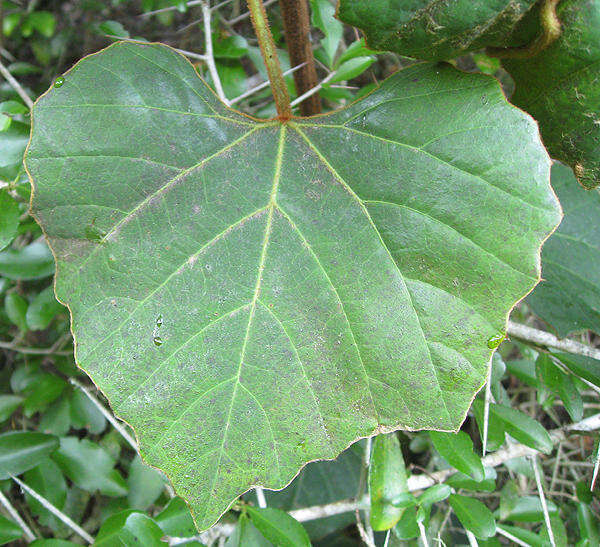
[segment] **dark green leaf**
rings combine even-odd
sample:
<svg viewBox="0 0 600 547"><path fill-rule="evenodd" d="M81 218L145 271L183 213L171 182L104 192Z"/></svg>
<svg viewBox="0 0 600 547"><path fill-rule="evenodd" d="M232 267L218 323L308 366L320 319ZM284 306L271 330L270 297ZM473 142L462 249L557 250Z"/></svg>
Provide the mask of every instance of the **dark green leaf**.
<svg viewBox="0 0 600 547"><path fill-rule="evenodd" d="M56 20L53 13L46 11L36 11L28 14L26 21L31 27L47 38L49 38L53 36L56 24Z"/></svg>
<svg viewBox="0 0 600 547"><path fill-rule="evenodd" d="M93 434L100 434L105 430L107 423L105 418L96 406L81 390L77 389L72 392L70 399L70 414L72 426L77 429L87 428Z"/></svg>
<svg viewBox="0 0 600 547"><path fill-rule="evenodd" d="M106 496L122 496L127 494L127 486L120 474L114 469L115 461L105 450L98 445L86 439L80 440L74 437L66 437L60 439L60 448L51 456L61 469L63 473L79 487L90 492L99 491Z"/></svg>
<svg viewBox="0 0 600 547"><path fill-rule="evenodd" d="M325 63L330 69L333 65L336 53L339 47L343 33L343 25L334 17L335 13L335 9L332 3L328 0L310 0L311 8L311 16L312 24L324 34L324 38L319 42L325 54Z"/></svg>
<svg viewBox="0 0 600 547"><path fill-rule="evenodd" d="M359 57L355 57L344 62L337 68L334 76L328 82L333 83L353 79L369 68L375 60L375 58L371 56L363 56Z"/></svg>
<svg viewBox="0 0 600 547"><path fill-rule="evenodd" d="M225 58L234 59L244 57L248 52L248 44L245 38L236 34L235 35L219 40L214 41L213 48L213 53L215 58Z"/></svg>
<svg viewBox="0 0 600 547"><path fill-rule="evenodd" d="M418 497L418 504L424 506L431 505L437 503L446 499L451 495L451 489L448 485L444 484L438 484L429 488Z"/></svg>
<svg viewBox="0 0 600 547"><path fill-rule="evenodd" d="M271 547L273 544L266 539L258 530L244 513L240 517L232 535L228 539L224 547Z"/></svg>
<svg viewBox="0 0 600 547"><path fill-rule="evenodd" d="M571 166L583 186L590 188L600 185L600 87L597 82L600 77L600 0L562 0L557 7L557 14L562 26L561 37L537 55L527 59L507 59L502 62L515 81L516 88L511 101L531 114L539 123L542 136L551 156L564 162ZM539 19L535 10L530 17L524 19L516 35L525 34L524 44L530 35L539 31Z"/></svg>
<svg viewBox="0 0 600 547"><path fill-rule="evenodd" d="M118 545L129 547L137 545L148 547L167 545L167 543L162 541L163 532L155 522L149 517L142 513L134 511L123 511L108 518L101 527L94 543L94 547L112 547Z"/></svg>
<svg viewBox="0 0 600 547"><path fill-rule="evenodd" d="M473 444L470 437L466 433L461 431L456 434L452 433L432 432L430 434L434 447L447 462L458 470L466 475L470 475L476 481L482 481L484 478L484 469L480 457L473 452Z"/></svg>
<svg viewBox="0 0 600 547"><path fill-rule="evenodd" d="M416 518L416 507L408 507L404 512L393 530L394 535L399 539L406 540L418 537L420 532Z"/></svg>
<svg viewBox="0 0 600 547"><path fill-rule="evenodd" d="M493 492L496 488L496 484L495 480L497 475L494 468L487 467L484 469L485 477L482 481L478 482L469 477L461 473L457 473L453 475L446 480L446 484L456 490L460 489L479 492Z"/></svg>
<svg viewBox="0 0 600 547"><path fill-rule="evenodd" d="M2 152L0 155L0 178L7 180L11 180L15 178L21 168L23 160L23 156L29 137L29 125L13 120L10 126L7 130L0 132L0 149ZM0 275L3 275L1 269L0 265Z"/></svg>
<svg viewBox="0 0 600 547"><path fill-rule="evenodd" d="M57 449L59 445L59 441L56 437L36 432L19 431L0 434L0 480L10 478L11 475L19 475L24 472L35 467L49 455Z"/></svg>
<svg viewBox="0 0 600 547"><path fill-rule="evenodd" d="M534 532L527 529L509 525L503 524L501 528L522 541L534 547L545 547L545 546L541 538Z"/></svg>
<svg viewBox="0 0 600 547"><path fill-rule="evenodd" d="M505 443L505 430L503 421L499 420L495 417L488 414L487 445L487 449L491 451L497 450ZM484 421L484 402L478 398L473 401L472 410L476 420L482 441L483 443Z"/></svg>
<svg viewBox="0 0 600 547"><path fill-rule="evenodd" d="M16 395L0 395L0 423L8 419L18 407L19 407L23 400L23 397Z"/></svg>
<svg viewBox="0 0 600 547"><path fill-rule="evenodd" d="M19 224L20 211L17 203L7 191L0 190L0 210L2 214L0 216L0 250L4 249L12 241L16 234Z"/></svg>
<svg viewBox="0 0 600 547"><path fill-rule="evenodd" d="M29 417L39 411L44 409L48 405L60 397L67 385L65 380L56 375L47 373L42 373L28 383L23 392L26 397L23 403L23 408L25 415Z"/></svg>
<svg viewBox="0 0 600 547"><path fill-rule="evenodd" d="M589 357L563 353L554 353L553 355L561 361L572 373L581 378L586 380L599 387L600 387L600 361Z"/></svg>
<svg viewBox="0 0 600 547"><path fill-rule="evenodd" d="M18 327L21 333L26 333L28 329L27 327L26 316L28 305L27 300L23 297L15 292L11 292L6 295L4 303L4 307L9 320Z"/></svg>
<svg viewBox="0 0 600 547"><path fill-rule="evenodd" d="M370 515L371 525L375 531L383 531L392 528L398 521L402 514L403 509L395 504L396 498L408 492L406 471L403 457L396 434L392 433L387 435L380 434L374 439L369 470L369 490L371 506Z"/></svg>
<svg viewBox="0 0 600 547"><path fill-rule="evenodd" d="M299 547L311 545L308 535L302 525L287 513L278 509L272 508L257 508L248 506L247 511L253 523L266 539L278 546L283 547Z"/></svg>
<svg viewBox="0 0 600 547"><path fill-rule="evenodd" d="M15 280L29 280L47 277L54 273L54 265L52 255L47 245L43 242L35 242L22 249L17 250L9 249L0 252L0 275Z"/></svg>
<svg viewBox="0 0 600 547"><path fill-rule="evenodd" d="M490 415L502 422L507 433L520 442L548 454L552 452L553 448L553 443L546 429L540 424L524 413L512 408L501 405L490 404Z"/></svg>
<svg viewBox="0 0 600 547"><path fill-rule="evenodd" d="M559 220L558 205L548 185L549 164L533 121L506 102L497 83L486 76L464 74L448 66L417 65L402 70L360 101L331 115L288 122L256 122L221 105L184 58L162 45L119 43L81 62L35 104L33 137L26 161L35 185L33 211L45 230L58 259L57 296L71 308L78 361L107 395L115 412L135 428L144 460L163 469L192 508L200 529L212 525L237 496L255 484L282 489L308 460L332 458L357 438L396 428L456 430L486 376L491 352L486 342L504 331L508 311L539 280L539 246ZM100 241L86 238L86 227L93 226L105 234Z"/></svg>
<svg viewBox="0 0 600 547"><path fill-rule="evenodd" d="M402 0L339 0L338 17L346 23L359 28L365 33L368 46L380 50L390 50L406 56L429 60L437 60L454 58L468 51L476 50L486 46L504 46L510 44L510 32L519 20L535 2L535 0L524 0L517 2L490 0L455 0L451 2L441 2L434 0L419 0L407 2Z"/></svg>
<svg viewBox="0 0 600 547"><path fill-rule="evenodd" d="M62 473L56 464L50 458L46 458L34 468L26 472L24 478L24 482L58 509L63 510L67 496L67 485ZM40 523L45 526L50 526L54 531L60 528L61 522L35 499L26 493L26 499L32 513L38 517Z"/></svg>
<svg viewBox="0 0 600 547"><path fill-rule="evenodd" d="M521 496L511 511L506 514L503 518L508 521L521 522L540 522L544 520L544 514L540 499L536 496ZM558 511L557 507L551 500L547 500L548 511L550 514L555 513Z"/></svg>
<svg viewBox="0 0 600 547"><path fill-rule="evenodd" d="M527 299L534 312L556 330L560 337L565 337L571 332L590 329L600 334L600 272L597 266L600 261L600 232L597 228L600 223L600 193L583 190L576 182L572 171L567 167L556 162L552 168L552 184L560 200L565 216L560 226L545 244L542 252L543 280Z"/></svg>
<svg viewBox="0 0 600 547"><path fill-rule="evenodd" d="M493 515L483 503L476 499L456 494L452 494L448 500L457 517L465 528L470 531L476 536L480 538L486 538L493 537L496 533L496 524Z"/></svg>
<svg viewBox="0 0 600 547"><path fill-rule="evenodd" d="M577 506L577 520L581 537L581 539L588 541L590 546L600 544L600 532L598 528L598 523L597 518L588 505L580 502Z"/></svg>
<svg viewBox="0 0 600 547"><path fill-rule="evenodd" d="M39 430L45 433L48 433L59 436L64 436L69 431L71 421L70 412L70 398L65 397L61 397L47 408L42 415L39 424Z"/></svg>
<svg viewBox="0 0 600 547"><path fill-rule="evenodd" d="M547 354L541 354L536 361L536 370L539 377L545 387L559 397L563 402L565 408L574 422L580 421L583 416L583 400L570 375L563 373Z"/></svg>
<svg viewBox="0 0 600 547"><path fill-rule="evenodd" d="M30 547L73 547L73 546L77 547L81 544L74 543L69 541L57 539L37 539L30 544L29 543Z"/></svg>

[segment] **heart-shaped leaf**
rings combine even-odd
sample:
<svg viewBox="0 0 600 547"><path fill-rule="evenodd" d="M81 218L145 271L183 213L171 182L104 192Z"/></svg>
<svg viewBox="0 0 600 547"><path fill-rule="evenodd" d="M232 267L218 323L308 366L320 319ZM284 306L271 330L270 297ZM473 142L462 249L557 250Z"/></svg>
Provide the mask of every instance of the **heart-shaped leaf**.
<svg viewBox="0 0 600 547"><path fill-rule="evenodd" d="M491 354L488 341L504 331L508 312L539 280L539 247L560 219L559 207L549 185L549 161L532 120L506 102L497 83L489 77L463 74L449 66L416 65L400 72L363 100L330 115L286 122L254 120L223 106L184 58L163 45L119 43L83 60L33 107L34 130L26 161L34 185L33 212L43 226L57 259L56 296L71 309L77 361L108 397L115 412L135 428L144 460L166 472L179 494L188 500L200 529L212 525L238 495L255 485L282 489L307 461L334 457L357 438L399 428L457 430L486 375Z"/></svg>

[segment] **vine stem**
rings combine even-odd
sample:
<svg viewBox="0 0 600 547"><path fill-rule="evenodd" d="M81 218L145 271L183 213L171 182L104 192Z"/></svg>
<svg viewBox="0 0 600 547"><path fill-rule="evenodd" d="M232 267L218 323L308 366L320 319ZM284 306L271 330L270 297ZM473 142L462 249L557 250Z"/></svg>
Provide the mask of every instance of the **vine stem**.
<svg viewBox="0 0 600 547"><path fill-rule="evenodd" d="M276 105L278 117L281 121L288 121L292 116L290 99L277 54L272 34L269 26L266 12L262 0L247 0L247 2L253 26L258 39L263 59L265 63Z"/></svg>
<svg viewBox="0 0 600 547"><path fill-rule="evenodd" d="M294 78L298 95L303 95L316 86L318 82L314 56L310 40L310 18L307 0L279 0L283 22L285 38L290 58L290 64L295 65L304 64L303 68L294 74ZM319 95L313 94L305 97L309 100L301 101L300 112L302 116L311 116L321 112L321 101Z"/></svg>

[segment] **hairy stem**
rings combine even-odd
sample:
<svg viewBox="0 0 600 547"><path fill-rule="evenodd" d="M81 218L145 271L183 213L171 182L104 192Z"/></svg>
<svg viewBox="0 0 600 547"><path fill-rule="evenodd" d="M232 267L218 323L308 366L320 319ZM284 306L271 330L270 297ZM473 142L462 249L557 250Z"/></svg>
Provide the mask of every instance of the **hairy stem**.
<svg viewBox="0 0 600 547"><path fill-rule="evenodd" d="M540 17L541 33L532 43L525 46L513 47L506 48L492 47L487 48L488 55L499 58L529 58L535 56L557 40L561 33L561 24L556 13L556 8L560 0L542 0L540 8Z"/></svg>
<svg viewBox="0 0 600 547"><path fill-rule="evenodd" d="M261 51L267 70L271 84L279 119L283 121L290 119L292 115L289 96L279 61L277 55L275 46L262 0L247 0L249 11L251 15L251 19L258 39Z"/></svg>
<svg viewBox="0 0 600 547"><path fill-rule="evenodd" d="M283 20L285 37L292 67L304 63L302 68L293 75L298 95L302 95L316 86L318 82L314 56L310 41L310 24L308 4L307 0L279 0ZM321 112L321 101L319 95L315 93L299 104L301 116L308 116L317 114Z"/></svg>

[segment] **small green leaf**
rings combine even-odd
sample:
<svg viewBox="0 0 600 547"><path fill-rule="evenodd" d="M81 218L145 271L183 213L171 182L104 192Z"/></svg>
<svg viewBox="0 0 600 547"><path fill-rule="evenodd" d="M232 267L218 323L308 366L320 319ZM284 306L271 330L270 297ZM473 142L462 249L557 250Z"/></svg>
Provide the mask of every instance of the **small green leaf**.
<svg viewBox="0 0 600 547"><path fill-rule="evenodd" d="M524 528L503 524L499 527L532 547L547 547L548 544L543 542L539 535L532 531Z"/></svg>
<svg viewBox="0 0 600 547"><path fill-rule="evenodd" d="M17 202L4 190L0 190L0 209L1 213L0 218L0 251L10 244L16 235L19 224L20 211Z"/></svg>
<svg viewBox="0 0 600 547"><path fill-rule="evenodd" d="M23 400L23 397L16 395L7 394L5 395L0 395L0 423L8 419L13 413L21 404Z"/></svg>
<svg viewBox="0 0 600 547"><path fill-rule="evenodd" d="M0 149L2 152L0 155L0 178L7 180L12 180L17 176L22 167L23 157L29 138L29 133L30 129L28 124L13 120L10 126L7 130L0 132ZM0 275L5 275L2 269L2 259L0 254Z"/></svg>
<svg viewBox="0 0 600 547"><path fill-rule="evenodd" d="M505 520L510 514L516 506L520 497L520 493L515 481L511 479L506 482L502 489L500 494L499 517L500 520Z"/></svg>
<svg viewBox="0 0 600 547"><path fill-rule="evenodd" d="M86 439L80 440L74 437L65 437L60 439L60 448L52 455L52 459L58 464L64 474L79 487L90 492L100 491L103 495L116 497L127 495L127 486L121 475L114 469L115 461L106 451L98 445Z"/></svg>
<svg viewBox="0 0 600 547"><path fill-rule="evenodd" d="M151 547L167 545L167 543L160 540L164 534L158 525L148 516L142 513L136 511L128 510L116 514L108 518L101 527L96 537L94 544L95 547L112 547L116 545L130 546L137 545L147 547Z"/></svg>
<svg viewBox="0 0 600 547"><path fill-rule="evenodd" d="M484 469L485 477L482 481L477 482L470 477L461 473L457 473L446 479L446 484L456 490L460 490L460 489L477 492L493 492L496 488L496 484L495 480L497 476L496 471L492 467L487 467Z"/></svg>
<svg viewBox="0 0 600 547"><path fill-rule="evenodd" d="M16 292L10 292L5 296L4 307L8 318L12 323L18 327L21 333L26 333L28 329L27 326L26 316L28 304L27 300Z"/></svg>
<svg viewBox="0 0 600 547"><path fill-rule="evenodd" d="M27 324L31 330L42 330L48 327L50 323L56 315L65 309L56 299L54 295L54 290L51 285L38 294L31 302L27 310L26 318Z"/></svg>
<svg viewBox="0 0 600 547"><path fill-rule="evenodd" d="M55 506L58 510L63 510L67 497L67 486L65 478L56 463L47 457L35 467L26 472L24 476L24 482L43 497ZM25 497L32 513L37 517L42 525L51 527L54 531L61 527L62 522L45 508L35 499L26 493Z"/></svg>
<svg viewBox="0 0 600 547"><path fill-rule="evenodd" d="M71 420L70 415L70 398L65 397L61 397L47 408L42 415L40 420L39 427L40 431L58 436L62 436L66 435L70 427Z"/></svg>
<svg viewBox="0 0 600 547"><path fill-rule="evenodd" d="M450 505L463 526L477 537L482 539L492 537L496 534L496 524L493 515L483 503L476 499L456 494L452 494L449 498Z"/></svg>
<svg viewBox="0 0 600 547"><path fill-rule="evenodd" d="M425 490L418 498L417 501L419 505L424 506L429 506L435 503L437 503L446 499L451 495L452 491L450 487L446 484L437 484Z"/></svg>
<svg viewBox="0 0 600 547"><path fill-rule="evenodd" d="M81 545L79 544L68 541L59 539L38 539L29 544L30 547L78 547Z"/></svg>
<svg viewBox="0 0 600 547"><path fill-rule="evenodd" d="M600 361L589 357L564 353L554 353L552 354L575 375L582 379L586 380L599 387L600 387Z"/></svg>
<svg viewBox="0 0 600 547"><path fill-rule="evenodd" d="M7 37L11 36L11 35L20 23L23 16L22 12L15 12L13 13L9 13L5 15L2 20L3 34Z"/></svg>
<svg viewBox="0 0 600 547"><path fill-rule="evenodd" d="M10 478L11 475L19 475L24 472L35 467L49 455L53 453L58 447L59 443L58 439L54 436L36 432L23 431L0 433L0 480Z"/></svg>
<svg viewBox="0 0 600 547"><path fill-rule="evenodd" d="M66 381L62 378L54 374L48 373L40 373L33 378L22 391L26 398L23 404L23 410L26 416L30 417L37 412L44 409L51 403L60 397L67 385Z"/></svg>
<svg viewBox="0 0 600 547"><path fill-rule="evenodd" d="M307 532L298 521L285 512L274 508L257 508L248 506L247 511L253 523L266 539L278 546L285 547L306 547L311 545Z"/></svg>
<svg viewBox="0 0 600 547"><path fill-rule="evenodd" d="M161 474L156 470L144 464L139 456L136 456L130 465L127 483L129 490L127 496L129 504L132 509L145 510L154 503L164 489L165 483Z"/></svg>
<svg viewBox="0 0 600 547"><path fill-rule="evenodd" d="M236 34L219 40L213 40L213 54L215 58L236 59L243 57L248 54L248 43L246 39L240 35Z"/></svg>
<svg viewBox="0 0 600 547"><path fill-rule="evenodd" d="M19 250L13 249L8 249L0 252L0 275L15 280L30 280L48 277L54 273L54 266L52 254L46 244L41 242L35 242ZM0 134L0 142L2 138Z"/></svg>
<svg viewBox="0 0 600 547"><path fill-rule="evenodd" d="M356 57L343 62L337 69L334 76L329 82L330 84L355 78L370 67L376 59L372 56L364 57Z"/></svg>
<svg viewBox="0 0 600 547"><path fill-rule="evenodd" d="M581 539L589 541L588 546L600 545L600 531L598 525L597 517L588 505L580 502L577 506L577 520L581 537Z"/></svg>
<svg viewBox="0 0 600 547"><path fill-rule="evenodd" d="M351 44L348 47L339 57L335 65L336 68L342 63L353 58L358 57L371 56L377 53L375 51L370 49L366 46L364 38L359 38L361 39L355 41Z"/></svg>
<svg viewBox="0 0 600 547"><path fill-rule="evenodd" d="M129 38L130 34L123 26L119 21L108 20L103 22L98 25L98 29L100 33L108 35L112 37L121 38Z"/></svg>
<svg viewBox="0 0 600 547"><path fill-rule="evenodd" d="M26 22L30 26L45 37L50 39L54 34L56 23L55 17L52 12L45 11L35 11L27 15Z"/></svg>
<svg viewBox="0 0 600 547"><path fill-rule="evenodd" d="M225 544L225 547L271 547L274 545L264 537L245 514L241 514L232 535L230 536Z"/></svg>
<svg viewBox="0 0 600 547"><path fill-rule="evenodd" d="M504 444L506 435L504 425L502 421L491 415L488 415L487 444L487 448L491 451L497 450ZM482 441L483 443L484 421L484 401L478 398L473 401L472 410L476 420Z"/></svg>
<svg viewBox="0 0 600 547"><path fill-rule="evenodd" d="M87 428L91 434L100 434L105 430L107 423L106 419L96 406L80 389L76 389L71 393L70 402L70 413L71 425L76 429Z"/></svg>
<svg viewBox="0 0 600 547"><path fill-rule="evenodd" d="M189 508L183 499L178 497L173 497L165 507L154 519L166 535L174 537L189 537L195 535L197 531L192 518Z"/></svg>
<svg viewBox="0 0 600 547"><path fill-rule="evenodd" d="M476 481L481 481L485 478L483 465L480 457L473 452L473 444L471 438L464 432L460 431L456 434L431 431L430 436L433 442L434 447L447 462L461 472L472 477Z"/></svg>
<svg viewBox="0 0 600 547"><path fill-rule="evenodd" d="M496 404L490 404L490 414L502 422L506 431L516 440L526 445L539 450L547 454L551 453L553 449L553 442L545 428L541 424L522 412L512 408Z"/></svg>
<svg viewBox="0 0 600 547"><path fill-rule="evenodd" d="M398 521L404 510L395 503L398 497L408 493L407 477L404 461L396 433L386 434L381 434L374 438L369 471L369 491L371 504L370 519L371 525L375 531L383 531L392 528Z"/></svg>
<svg viewBox="0 0 600 547"><path fill-rule="evenodd" d="M520 496L512 509L503 518L506 520L516 522L542 522L544 519L544 514L540 499L536 496ZM558 511L557 507L551 500L547 500L548 513L552 514Z"/></svg>
<svg viewBox="0 0 600 547"><path fill-rule="evenodd" d="M409 540L418 537L420 533L417 521L417 507L408 507L403 513L400 519L393 530L394 535L401 540Z"/></svg>
<svg viewBox="0 0 600 547"><path fill-rule="evenodd" d="M538 376L545 387L559 397L562 401L571 418L575 422L580 421L583 417L583 400L573 381L571 376L563 373L547 354L541 353L536 362L536 369Z"/></svg>
<svg viewBox="0 0 600 547"><path fill-rule="evenodd" d="M20 538L23 534L23 530L16 523L0 514L0 545L4 545Z"/></svg>
<svg viewBox="0 0 600 547"><path fill-rule="evenodd" d="M311 18L312 24L324 34L324 38L320 40L320 44L323 49L325 56L325 64L331 69L343 34L343 26L335 17L335 8L329 0L310 0L311 8Z"/></svg>

